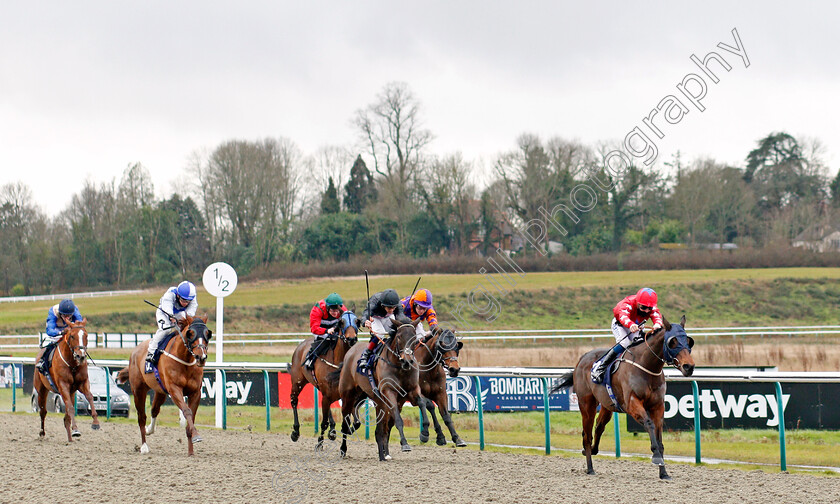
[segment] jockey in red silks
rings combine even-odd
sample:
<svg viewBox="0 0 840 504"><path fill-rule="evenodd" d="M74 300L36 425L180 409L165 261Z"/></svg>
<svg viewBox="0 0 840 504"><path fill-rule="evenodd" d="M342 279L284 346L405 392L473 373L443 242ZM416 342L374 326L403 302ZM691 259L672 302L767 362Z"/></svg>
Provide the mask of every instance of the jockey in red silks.
<svg viewBox="0 0 840 504"><path fill-rule="evenodd" d="M315 337L304 362L304 364L311 372L314 368L315 359L327 351L330 347L325 342L336 338L341 314L347 310L340 295L336 293L331 293L326 298L319 301L314 305L310 312L310 330Z"/></svg>
<svg viewBox="0 0 840 504"><path fill-rule="evenodd" d="M663 318L657 307L657 294L653 289L645 287L641 289L634 295L628 296L618 303L613 310L614 317L611 328L617 344L594 363L591 373L591 380L596 383L602 383L605 372L609 366L640 334L640 328L649 318L653 323L653 329L657 330L663 326Z"/></svg>
<svg viewBox="0 0 840 504"><path fill-rule="evenodd" d="M424 330L422 323L418 324L416 330L416 335L419 341L425 343L427 336L437 327L438 323L435 311L432 302L432 293L427 289L418 289L412 296L404 298L401 301L404 313L411 318L412 321L419 319L426 321L429 325L429 331Z"/></svg>

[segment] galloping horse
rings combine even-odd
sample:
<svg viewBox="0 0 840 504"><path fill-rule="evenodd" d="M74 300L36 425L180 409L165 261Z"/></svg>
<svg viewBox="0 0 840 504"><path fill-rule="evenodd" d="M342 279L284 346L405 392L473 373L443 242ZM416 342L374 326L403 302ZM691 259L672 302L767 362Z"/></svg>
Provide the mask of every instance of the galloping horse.
<svg viewBox="0 0 840 504"><path fill-rule="evenodd" d="M154 433L157 415L168 394L186 419L186 433L188 441L188 455L194 455L193 443L202 441L194 424L194 419L201 396L201 389L205 363L207 359L207 346L212 336L210 329L206 326L207 316L193 318L189 316L179 321L178 335L172 338L163 350L157 366L158 373L144 373L145 358L150 340L146 340L137 346L130 356L129 366L119 372L118 382L124 383L127 377L130 381L137 412L142 444L140 452L146 455L150 451L145 437ZM151 424L147 429L146 425L145 399L150 389L155 391L151 410L152 418ZM187 406L185 395L190 402Z"/></svg>
<svg viewBox="0 0 840 504"><path fill-rule="evenodd" d="M451 377L457 377L460 370L458 359L459 351L463 347L463 343L457 340L454 333L448 329L436 328L431 339L426 343L419 343L415 350L415 354L419 367L419 382L422 395L420 411L422 418L422 428L420 434L420 440L423 444L429 440L429 422L425 411L428 410L434 424L437 445L442 446L446 444L446 438L443 433L434 411L434 403L437 403L441 417L449 430L452 439L457 447L468 446L457 434L448 411L446 385L446 369Z"/></svg>
<svg viewBox="0 0 840 504"><path fill-rule="evenodd" d="M76 391L81 391L89 403L93 422L91 428L98 431L100 425L90 388L86 358L87 334L85 327L88 320L84 319L80 322L71 322L54 351L49 369L49 373L58 392L61 396L65 406L64 424L67 432L68 442L72 442L72 438L82 436L76 425L73 405ZM34 373L34 387L37 393L41 423L40 438L45 436L44 422L47 413L46 406L48 391L52 388L46 376L36 369ZM38 356L39 359L44 351L42 349Z"/></svg>
<svg viewBox="0 0 840 504"><path fill-rule="evenodd" d="M328 426L330 430L328 435L330 440L336 440L335 422L329 406L339 398L338 383L328 380L327 375L339 368L348 350L357 342L358 320L355 314L349 310L342 313L337 329L336 341L333 347L316 359L312 373L302 364L310 348L315 340L314 336L308 338L299 344L293 354L292 361L287 368L291 378L291 387L290 400L294 415L294 421L291 439L296 442L299 438L298 396L308 382L320 390L322 414L321 430L317 445L319 449L323 444L324 434ZM329 344L326 340L321 340L321 344Z"/></svg>
<svg viewBox="0 0 840 504"><path fill-rule="evenodd" d="M690 353L695 341L685 333L685 315L678 324L670 324L665 319L663 328L645 333L643 343L631 347L616 361L624 364L619 366L612 376L612 388L618 406L646 429L651 439L652 463L659 466L660 479L670 479L664 464L664 447L662 441L662 433L664 417L664 398L666 390L663 367L666 363L678 368L684 376L690 376L694 369L694 361ZM593 474L592 455L597 455L601 435L616 409L605 384L594 384L590 378L590 372L593 364L607 349L596 349L583 355L573 371L562 376L558 384L553 387L552 393L572 385L577 396L582 419L583 452L587 460L587 474ZM595 427L594 442L592 436L593 423L598 403L601 407Z"/></svg>
<svg viewBox="0 0 840 504"><path fill-rule="evenodd" d="M388 444L391 430L395 425L399 432L402 451L412 451L403 433L403 421L400 415L403 403L408 400L415 405L420 404L419 370L410 345L416 340L416 327L420 319L404 323L397 327L395 335L385 342L377 359L378 363L372 372L378 389L374 390L368 377L357 372L356 365L365 345L358 345L350 349L345 356L341 369L330 374L329 380L339 380L339 390L342 401L342 444L340 449L341 457L346 456L347 446L347 436L359 427L358 413L356 408L367 395L376 404L377 416L377 424L375 434L378 447L380 461L391 460ZM351 429L350 420L351 414L354 421Z"/></svg>

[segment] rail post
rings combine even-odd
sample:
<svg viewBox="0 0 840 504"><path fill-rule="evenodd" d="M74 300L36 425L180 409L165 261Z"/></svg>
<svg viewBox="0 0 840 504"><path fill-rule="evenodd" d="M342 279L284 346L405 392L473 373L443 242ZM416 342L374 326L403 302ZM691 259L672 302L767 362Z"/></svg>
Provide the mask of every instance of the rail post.
<svg viewBox="0 0 840 504"><path fill-rule="evenodd" d="M370 423L369 404L369 400L367 397L365 400L365 439L369 441L370 431Z"/></svg>
<svg viewBox="0 0 840 504"><path fill-rule="evenodd" d="M12 374L12 413L16 412L16 367L14 363L11 364Z"/></svg>
<svg viewBox="0 0 840 504"><path fill-rule="evenodd" d="M549 379L545 376L543 379L542 377L543 385L544 420L545 422L545 451L546 455L550 455L551 451L550 442L550 419L549 396Z"/></svg>
<svg viewBox="0 0 840 504"><path fill-rule="evenodd" d="M775 382L776 395L779 426L780 462L781 471L786 472L786 449L784 420L783 399L782 390L780 382Z"/></svg>
<svg viewBox="0 0 840 504"><path fill-rule="evenodd" d="M319 396L317 388L313 386L314 411L314 432L316 435L319 434L319 425L318 396Z"/></svg>
<svg viewBox="0 0 840 504"><path fill-rule="evenodd" d="M266 414L266 431L270 431L270 386L269 375L267 370L263 370L264 382L265 392Z"/></svg>
<svg viewBox="0 0 840 504"><path fill-rule="evenodd" d="M111 410L111 400L110 383L111 377L109 367L103 367L105 372L106 392L106 419L110 420L112 411Z"/></svg>
<svg viewBox="0 0 840 504"><path fill-rule="evenodd" d="M620 458L621 454L620 439L620 433L619 416L618 412L613 412L614 433L615 441L615 454L616 458Z"/></svg>
<svg viewBox="0 0 840 504"><path fill-rule="evenodd" d="M691 382L692 387L694 410L694 424L695 446L695 464L701 464L701 450L700 427L700 420L699 395L698 386L696 380Z"/></svg>
<svg viewBox="0 0 840 504"><path fill-rule="evenodd" d="M221 379L221 385L217 393L221 394L222 415L221 422L221 429L226 430L227 407L226 392L226 385L227 381L226 376L226 372L224 369L220 369Z"/></svg>
<svg viewBox="0 0 840 504"><path fill-rule="evenodd" d="M485 445L484 427L483 414L483 404L481 395L481 391L480 376L474 376L474 379L476 387L476 396L478 413L479 433L479 440L480 450L484 451Z"/></svg>

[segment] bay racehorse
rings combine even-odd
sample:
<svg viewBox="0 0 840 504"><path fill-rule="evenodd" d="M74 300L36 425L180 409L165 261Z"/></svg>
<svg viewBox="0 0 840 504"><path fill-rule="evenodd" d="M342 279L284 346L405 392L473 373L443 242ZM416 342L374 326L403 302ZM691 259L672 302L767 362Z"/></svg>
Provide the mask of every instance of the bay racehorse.
<svg viewBox="0 0 840 504"><path fill-rule="evenodd" d="M358 406L363 403L366 396L370 398L376 406L377 422L375 434L380 461L391 460L388 444L392 427L396 426L399 432L402 451L412 451L403 433L403 421L400 414L404 402L409 401L415 405L420 405L419 370L413 354L413 345L416 341L416 327L420 319L411 322L406 319L396 321L397 328L394 336L385 339L372 372L376 386L375 390L367 375L357 372L357 363L365 345L354 346L346 354L340 369L334 372L328 378L332 380L339 379L339 391L342 402L342 444L340 450L341 457L346 456L347 448L347 438L360 424L358 417ZM352 415L353 425L349 424ZM386 336L377 334L380 338Z"/></svg>
<svg viewBox="0 0 840 504"><path fill-rule="evenodd" d="M605 353L606 349L593 350L583 355L573 371L560 377L552 392L571 386L576 394L582 419L583 452L587 460L587 474L594 474L591 457L598 453L600 438L614 411L624 411L645 428L651 440L652 464L659 466L660 479L670 479L665 469L662 436L664 418L666 385L663 368L666 363L674 366L685 376L691 376L695 367L691 352L695 341L684 332L685 319L683 315L679 324L671 324L665 319L663 328L645 333L643 339L632 345L617 359L618 367L612 375L611 382L615 403L611 398L606 385L607 379L601 385L591 382L590 372L595 361ZM597 407L600 403L600 409L595 426L594 441L591 435Z"/></svg>
<svg viewBox="0 0 840 504"><path fill-rule="evenodd" d="M457 447L463 447L468 445L457 435L448 408L448 401L446 389L446 380L447 370L450 377L457 377L460 370L458 359L459 353L463 345L451 330L438 327L433 332L432 337L425 343L419 342L414 350L419 369L419 383L422 396L420 411L422 419L422 426L420 434L420 441L424 443L429 440L429 422L426 413L426 409L432 419L436 433L436 443L441 446L446 445L446 439L434 411L434 404L437 404L442 420L449 430L451 438Z"/></svg>
<svg viewBox="0 0 840 504"><path fill-rule="evenodd" d="M201 396L201 389L209 342L213 332L206 326L207 316L193 318L187 315L186 318L178 321L177 334L169 342L163 350L157 364L158 376L154 373L145 373L145 358L150 340L140 343L131 354L128 367L119 371L118 382L124 383L127 378L130 382L137 412L142 444L140 451L145 455L150 451L145 437L154 433L157 416L168 395L183 414L186 422L186 434L188 441L188 455L194 455L193 443L202 441L194 424L195 417ZM150 425L146 427L145 401L149 390L154 390L154 395L151 410L152 420Z"/></svg>
<svg viewBox="0 0 840 504"><path fill-rule="evenodd" d="M288 366L288 371L291 377L291 383L290 402L293 410L294 420L291 436L292 441L298 441L300 427L297 408L299 395L306 384L310 383L319 390L321 398L322 421L320 435L318 439L317 447L322 447L326 428L330 428L328 436L330 440L336 440L335 421L331 413L330 405L339 399L338 382L327 380L327 375L339 369L342 362L347 352L357 341L357 334L359 327L358 319L354 313L348 310L340 315L336 333L333 337L316 340L319 344L330 345L330 349L323 353L315 360L314 371L309 371L303 364L305 358L316 338L312 336L301 342L293 353L292 361Z"/></svg>
<svg viewBox="0 0 840 504"><path fill-rule="evenodd" d="M93 421L92 430L98 430L100 426L93 398L90 389L87 365L87 354L86 350L88 335L86 329L87 320L83 318L82 322L71 322L64 331L61 340L56 344L49 367L49 373L55 385L56 392L61 396L65 406L64 423L69 443L73 437L79 437L81 434L77 427L74 412L74 402L76 391L81 391L89 403ZM45 436L46 403L49 390L53 388L45 375L35 368L33 384L38 396L38 403L41 423L40 438ZM41 350L38 356L39 360L45 350Z"/></svg>

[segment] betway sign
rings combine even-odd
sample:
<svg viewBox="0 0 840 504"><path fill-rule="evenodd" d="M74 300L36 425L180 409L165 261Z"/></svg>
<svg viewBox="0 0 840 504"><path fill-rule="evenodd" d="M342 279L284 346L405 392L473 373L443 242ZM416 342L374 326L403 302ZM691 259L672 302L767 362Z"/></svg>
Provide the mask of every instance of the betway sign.
<svg viewBox="0 0 840 504"><path fill-rule="evenodd" d="M668 382L665 400L665 430L693 430L695 410L700 412L701 429L718 428L777 428L781 417L785 418L785 427L790 428L840 429L840 407L834 399L840 395L840 384L832 383L812 384L782 383L782 413L780 415L774 383L698 382L698 399L695 405L690 383L685 382ZM628 430L642 431L641 426L628 417Z"/></svg>

